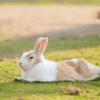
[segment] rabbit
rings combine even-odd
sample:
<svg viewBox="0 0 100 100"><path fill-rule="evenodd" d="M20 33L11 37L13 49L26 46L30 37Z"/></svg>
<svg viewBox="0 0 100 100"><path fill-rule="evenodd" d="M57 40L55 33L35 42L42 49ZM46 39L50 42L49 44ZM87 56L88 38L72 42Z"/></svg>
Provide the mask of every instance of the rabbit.
<svg viewBox="0 0 100 100"><path fill-rule="evenodd" d="M100 72L100 68L82 59L75 59L63 61L56 62L52 61L50 61L44 58L43 54L45 51L47 47L48 42L48 38L46 36L45 38L41 37L37 39L35 43L34 49L31 51L23 53L23 54L19 62L19 65L22 70L22 77L18 77L14 79L17 80L19 80L31 82L39 81L42 82L47 82L64 81L87 81L92 80L99 77Z"/></svg>

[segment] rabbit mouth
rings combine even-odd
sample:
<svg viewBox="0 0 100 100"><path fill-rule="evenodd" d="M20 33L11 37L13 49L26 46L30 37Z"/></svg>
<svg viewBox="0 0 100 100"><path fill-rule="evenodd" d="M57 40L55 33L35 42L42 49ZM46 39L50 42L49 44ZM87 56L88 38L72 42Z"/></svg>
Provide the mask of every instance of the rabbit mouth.
<svg viewBox="0 0 100 100"><path fill-rule="evenodd" d="M27 70L27 67L23 65L19 65L20 68L24 70Z"/></svg>
<svg viewBox="0 0 100 100"><path fill-rule="evenodd" d="M21 65L18 66L22 69L25 68Z"/></svg>

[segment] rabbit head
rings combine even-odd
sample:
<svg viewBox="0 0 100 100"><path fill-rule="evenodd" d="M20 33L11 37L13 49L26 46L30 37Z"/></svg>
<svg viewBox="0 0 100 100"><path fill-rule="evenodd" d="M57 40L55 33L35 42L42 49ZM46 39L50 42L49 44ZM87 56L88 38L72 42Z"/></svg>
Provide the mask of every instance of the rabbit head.
<svg viewBox="0 0 100 100"><path fill-rule="evenodd" d="M46 49L48 42L48 38L46 37L47 38L40 37L42 38L38 38L35 43L34 49L31 51L23 53L23 54L20 60L19 65L20 66L22 70L29 70L30 69L40 62L43 61L43 57L44 59L43 54Z"/></svg>

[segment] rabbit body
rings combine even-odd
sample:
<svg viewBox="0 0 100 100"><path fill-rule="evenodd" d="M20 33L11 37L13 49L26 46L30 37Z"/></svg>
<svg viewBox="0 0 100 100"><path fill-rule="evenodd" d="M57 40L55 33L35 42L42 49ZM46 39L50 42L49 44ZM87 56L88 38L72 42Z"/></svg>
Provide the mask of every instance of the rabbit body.
<svg viewBox="0 0 100 100"><path fill-rule="evenodd" d="M48 41L48 38L41 38L37 39L37 40L35 44L34 50L24 53L23 54L21 59L20 60L19 65L22 70L22 77L15 78L15 80L20 80L32 82L37 81L45 82L60 81L87 81L92 80L100 76L99 73L100 75L100 68L95 66L92 64L84 60L80 59L74 59L65 61L57 62L50 61L45 59L43 55L43 54L46 49Z"/></svg>
<svg viewBox="0 0 100 100"><path fill-rule="evenodd" d="M87 81L92 80L99 77L100 75L99 76L100 72L100 68L95 66L92 64L82 59L71 59L73 60L62 61L60 65L59 63L61 62L58 62L57 69L58 74L57 75L58 78L56 79L60 80L64 80L77 81Z"/></svg>
<svg viewBox="0 0 100 100"><path fill-rule="evenodd" d="M31 70L27 71L23 71L23 76L22 74L23 80L25 80L31 82L35 81L39 81L46 82L56 81L56 74L57 76L56 71L56 66L54 62L50 61L44 59L43 61L33 67Z"/></svg>

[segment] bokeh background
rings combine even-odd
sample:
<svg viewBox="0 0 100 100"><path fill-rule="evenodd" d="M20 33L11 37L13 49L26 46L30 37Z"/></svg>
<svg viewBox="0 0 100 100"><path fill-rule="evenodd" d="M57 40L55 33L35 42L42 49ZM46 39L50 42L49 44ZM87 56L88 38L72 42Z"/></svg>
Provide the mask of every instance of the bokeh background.
<svg viewBox="0 0 100 100"><path fill-rule="evenodd" d="M0 41L5 41L9 40L9 42L13 40L14 43L16 42L16 45L21 45L17 43L19 40L22 41L26 41L28 42L32 40L33 41L34 41L39 37L48 37L50 41L51 40L61 39L78 38L84 38L88 36L98 35L99 37L100 31L100 5L99 7L100 1L98 0L27 0L0 0ZM15 56L17 50L13 48L12 50L12 48L9 50L9 47L6 47L9 51L10 52L4 52L5 50L5 46L2 46L0 51L1 55L8 57L11 52L10 51L11 51L15 53ZM21 54L23 52L32 48L27 47L25 48L29 48L29 49L20 49ZM14 46L14 44L13 43L12 47ZM21 48L22 46L18 47ZM20 56L22 55L17 55Z"/></svg>
<svg viewBox="0 0 100 100"><path fill-rule="evenodd" d="M32 39L36 37L45 36L47 36L52 39L62 38L75 37L84 37L90 35L96 34L100 34L100 19L98 18L100 10L100 5L99 7L100 1L98 0L42 0L29 0L26 2L27 0L0 0L0 40L4 40L13 38L17 39L22 38L26 38L30 40L30 38ZM94 5L91 4L94 3Z"/></svg>

